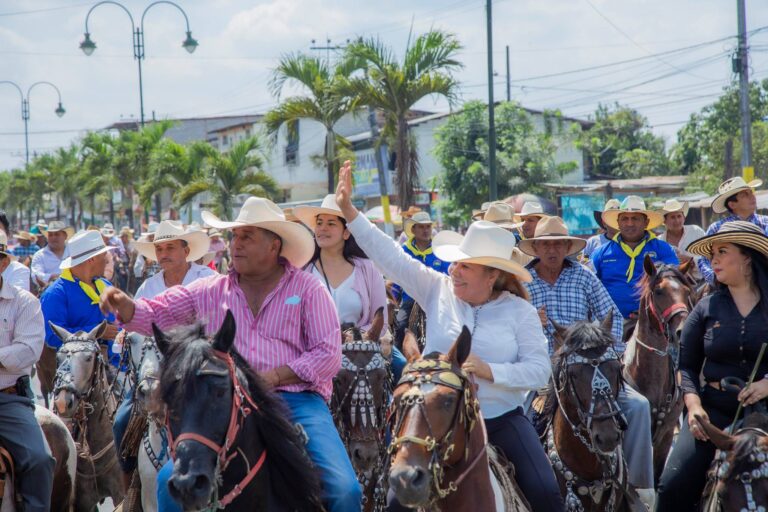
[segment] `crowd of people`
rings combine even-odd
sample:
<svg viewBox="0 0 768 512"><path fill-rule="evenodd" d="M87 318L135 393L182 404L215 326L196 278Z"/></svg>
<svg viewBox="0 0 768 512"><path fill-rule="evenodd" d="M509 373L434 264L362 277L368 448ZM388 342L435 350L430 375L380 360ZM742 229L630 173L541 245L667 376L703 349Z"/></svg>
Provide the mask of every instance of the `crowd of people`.
<svg viewBox="0 0 768 512"><path fill-rule="evenodd" d="M517 467L516 480L534 511L564 511L564 502L551 464L527 413L532 393L548 385L558 327L610 318L615 351L621 354L637 316L644 257L671 266L694 260L692 279L708 283L711 290L692 310L681 333L679 366L686 410L682 428L660 481L654 482L649 400L626 384L617 398L628 425L622 441L628 480L645 504L660 511L695 510L715 451L694 415L725 428L739 404L753 404L768 396L768 361L762 361L755 384L738 395L719 387L720 378L733 375L747 381L765 337L768 313L768 217L757 214L754 190L763 183L735 178L722 183L711 209L728 215L705 230L686 222L688 204L672 199L654 211L637 195L609 201L594 215L601 231L587 240L571 235L563 219L528 201L518 213L505 202L491 202L476 211L465 234L436 230L429 212L412 210L405 217L400 241L393 240L353 207L350 163L340 170L338 189L317 207L296 207L291 221L271 200L247 198L235 220L227 221L203 211L203 227L169 220L151 224L138 238L128 226L117 231L110 223L76 233L62 221L40 222L28 231L11 231L6 217L0 214L0 309L4 323L0 338L0 440L14 454L26 511L47 511L52 461L32 414L29 375L41 352L61 346L49 323L73 332L90 330L106 319L108 326L101 338L112 364L118 365L126 331L152 336L152 325L167 329L205 319L208 333L215 333L230 310L236 322L235 348L270 387L280 394L296 424L306 433L308 453L319 473L325 506L332 511L360 510L361 489L327 406L341 359L340 326L347 323L368 331L378 310L388 311L385 278L395 283L389 299L397 302L391 366L397 376L407 362L400 351L413 306L417 303L426 316L425 352L447 352L465 325L472 337L472 351L462 368L474 376L488 439ZM169 460L158 473L158 510L181 510L167 489L174 465ZM114 438L119 447L131 414L134 390L128 390L114 420ZM137 461L120 457L127 486ZM406 508L390 495L389 510Z"/></svg>

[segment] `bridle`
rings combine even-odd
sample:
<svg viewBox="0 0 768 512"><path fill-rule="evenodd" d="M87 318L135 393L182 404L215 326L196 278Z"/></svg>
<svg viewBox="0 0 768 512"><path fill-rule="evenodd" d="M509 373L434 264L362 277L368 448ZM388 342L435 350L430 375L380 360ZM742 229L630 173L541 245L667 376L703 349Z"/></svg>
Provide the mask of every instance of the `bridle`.
<svg viewBox="0 0 768 512"><path fill-rule="evenodd" d="M670 324L673 318L682 313L689 313L691 304L689 298L689 304L678 302L671 305L662 311L660 313L654 303L653 296L648 297L648 310L652 319L655 321L667 344L666 348L663 350L653 347L643 342L636 336L634 337L636 342L642 347L660 357L673 356L670 354L672 334ZM671 274L674 279L680 281L681 284L690 290L690 287L683 281L681 281L672 273L668 271L659 273L658 277L654 281L665 277L665 274ZM673 357L673 363L676 368L677 362L676 357ZM648 285L654 287L653 282Z"/></svg>
<svg viewBox="0 0 768 512"><path fill-rule="evenodd" d="M246 418L252 413L259 410L259 408L247 391L241 384L237 374L237 369L233 357L228 353L212 350L216 357L225 363L230 378L233 386L232 405L230 413L230 419L223 443L219 444L207 437L197 433L185 432L174 438L169 419L167 419L166 427L171 449L171 457L175 459L176 450L180 443L187 441L193 441L204 445L216 453L217 457L216 475L225 471L230 462L238 455L245 457L240 450L230 453L244 424ZM240 495L262 468L268 452L264 449L256 462L250 469L242 480L226 495L220 500L213 496L209 509L223 508L230 504L236 497ZM210 374L220 374L217 372L209 371ZM202 375L206 370L198 370ZM214 486L219 485L214 480ZM249 466L247 459L245 464Z"/></svg>
<svg viewBox="0 0 768 512"><path fill-rule="evenodd" d="M744 491L747 504L747 507L740 509L744 512L765 512L766 508L762 505L758 506L754 499L752 483L757 480L768 479L768 454L759 446L749 454L749 461L760 465L750 471L744 471L737 475L730 475L730 464L726 460L727 456L727 452L720 450L716 460L718 467L715 473L716 480L724 481L732 479L741 484ZM756 434L760 437L767 437L768 433L760 428L748 427L739 430L735 435L737 436L742 433L751 432ZM720 499L715 485L714 492L717 499Z"/></svg>
<svg viewBox="0 0 768 512"><path fill-rule="evenodd" d="M456 437L456 427L463 424L465 429L465 447L464 460L469 460L469 443L471 434L479 418L479 403L473 392L473 382L466 372L448 362L435 359L422 359L407 365L397 386L406 385L411 386L400 398L399 402L393 405L390 411L390 423L394 423L393 437L388 450L390 457L406 442L424 447L430 456L430 462L428 467L432 474L432 502L442 499L454 492L486 453L487 439L484 446L475 456L467 467L455 480L443 485L445 467L455 451ZM450 429L446 434L438 438L434 432L424 405L425 401L425 393L421 388L425 383L447 387L460 393L460 399L453 414ZM427 425L428 434L425 438L414 436L397 436L408 411L414 407L418 408Z"/></svg>

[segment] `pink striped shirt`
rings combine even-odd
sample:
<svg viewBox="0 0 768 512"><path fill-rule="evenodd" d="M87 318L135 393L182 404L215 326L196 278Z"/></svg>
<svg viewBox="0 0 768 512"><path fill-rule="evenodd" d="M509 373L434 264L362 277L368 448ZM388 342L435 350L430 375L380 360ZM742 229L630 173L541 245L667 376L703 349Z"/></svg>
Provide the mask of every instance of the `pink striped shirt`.
<svg viewBox="0 0 768 512"><path fill-rule="evenodd" d="M284 263L285 273L275 288L265 299L258 314L254 316L239 285L237 273L233 271L226 275L217 275L199 279L185 287L175 286L149 300L141 299L137 300L133 319L124 326L127 330L152 335L152 322L163 330L201 320L207 324L206 331L210 336L219 329L228 309L233 312L236 323L235 347L258 373L286 365L290 367L303 382L278 388L289 392L315 391L329 401L332 390L332 380L340 368L341 360L340 330L338 316L332 299L323 284L311 274Z"/></svg>

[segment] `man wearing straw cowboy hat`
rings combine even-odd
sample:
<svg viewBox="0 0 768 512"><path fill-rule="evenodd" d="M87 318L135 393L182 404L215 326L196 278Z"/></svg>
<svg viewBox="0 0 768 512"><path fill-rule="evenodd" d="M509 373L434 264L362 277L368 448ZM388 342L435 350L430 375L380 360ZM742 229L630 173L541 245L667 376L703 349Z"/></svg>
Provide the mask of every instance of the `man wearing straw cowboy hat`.
<svg viewBox="0 0 768 512"><path fill-rule="evenodd" d="M514 222L518 224L517 230L513 231L518 241L528 238L532 238L534 236L537 223L543 218L547 217L547 214L544 212L543 207L539 202L527 201L524 204L519 214L515 215Z"/></svg>
<svg viewBox="0 0 768 512"><path fill-rule="evenodd" d="M646 209L644 201L640 197L631 195L625 198L619 209L603 211L602 218L606 225L620 231L611 241L596 250L591 259L591 264L599 278L618 307L623 317L627 319L639 308L639 297L635 287L643 275L642 261L647 253L655 261L677 265L679 261L670 245L656 237L650 230L660 225L663 220L661 213Z"/></svg>
<svg viewBox="0 0 768 512"><path fill-rule="evenodd" d="M736 177L725 181L719 186L717 195L712 202L712 210L716 213L729 213L726 217L722 218L711 225L706 232L707 236L717 233L725 223L738 220L750 222L756 225L768 235L768 216L756 214L757 204L754 190L763 184L762 180L756 179L748 183L741 177ZM699 270L709 284L714 283L715 277L709 262L705 257L698 261Z"/></svg>
<svg viewBox="0 0 768 512"><path fill-rule="evenodd" d="M508 203L501 201L495 201L488 204L486 209L481 218L481 219L495 224L515 234L517 240L519 241L517 230L520 226L519 221L516 221L516 216L513 207ZM516 246L512 252L512 260L522 265L526 265L532 261L533 257L524 253Z"/></svg>
<svg viewBox="0 0 768 512"><path fill-rule="evenodd" d="M623 329L620 311L598 278L588 269L568 258L579 253L585 246L585 240L570 235L564 221L559 217L546 217L539 222L533 238L520 241L519 246L521 251L536 258L526 266L532 277L532 281L526 284L532 304L538 309L549 344L550 356L554 353L555 342L553 321L564 327L584 319L601 320L611 315L616 351L623 351L622 335ZM623 445L628 465L628 480L637 490L642 500L647 504L653 502L654 484L650 406L648 400L629 386L624 386L618 397L620 406L627 419L628 428L624 435Z"/></svg>
<svg viewBox="0 0 768 512"><path fill-rule="evenodd" d="M33 255L31 266L33 276L41 287L55 280L59 276L61 262L69 256L68 248L66 242L74 234L74 230L60 221L52 221L48 227L43 233L47 240L47 245Z"/></svg>
<svg viewBox="0 0 768 512"><path fill-rule="evenodd" d="M20 231L14 234L14 238L18 241L18 245L12 249L12 254L24 264L30 264L29 259L41 248L35 243L36 237L30 233L25 231Z"/></svg>
<svg viewBox="0 0 768 512"><path fill-rule="evenodd" d="M602 219L602 213L607 210L616 209L620 208L620 200L611 198L605 204L603 210L593 210L593 216L597 225L604 231L594 235L587 239L586 245L582 253L585 259L589 259L596 250L603 245L607 244L618 232L605 224Z"/></svg>
<svg viewBox="0 0 768 512"><path fill-rule="evenodd" d="M187 286L173 287L151 299L133 300L122 291L110 287L102 296L102 309L118 313L127 330L151 336L153 323L165 329L207 318L206 332L213 333L219 329L228 310L232 312L236 321L235 347L267 384L278 392L289 408L293 421L301 426L308 436L307 450L319 472L324 492L324 501L330 511L360 510L361 490L343 444L336 430L326 402L330 399L333 379L341 365L340 326L334 303L325 286L313 275L300 269L312 258L315 248L312 234L304 226L287 221L278 206L264 198L250 197L245 201L235 221L224 221L209 212L202 212L203 221L213 228L231 230L233 235L230 247L233 269L227 276L219 274L198 280ZM166 489L173 465L169 464L162 469L158 479L158 489ZM177 506L170 497L160 494L160 510L178 510Z"/></svg>

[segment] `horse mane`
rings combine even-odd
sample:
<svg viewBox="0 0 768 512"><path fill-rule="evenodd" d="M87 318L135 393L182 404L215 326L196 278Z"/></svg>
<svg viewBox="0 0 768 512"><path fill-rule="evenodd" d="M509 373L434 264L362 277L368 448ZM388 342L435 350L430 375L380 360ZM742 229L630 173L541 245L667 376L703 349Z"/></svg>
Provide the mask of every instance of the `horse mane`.
<svg viewBox="0 0 768 512"><path fill-rule="evenodd" d="M737 432L735 443L729 457L730 463L728 469L723 476L723 479L728 479L746 472L750 472L755 468L756 463L750 459L750 455L758 450L757 444L761 437L760 434L752 430L746 430L741 432ZM754 413L745 417L743 427L748 429L753 428L762 430L768 433L768 415L761 413Z"/></svg>
<svg viewBox="0 0 768 512"><path fill-rule="evenodd" d="M657 271L653 277L644 272L642 277L638 282L636 286L639 291L641 301L649 301L652 293L658 280L667 274L672 273L675 279L680 281L684 285L690 288L689 282L679 269L677 266L669 264L657 264L656 267Z"/></svg>
<svg viewBox="0 0 768 512"><path fill-rule="evenodd" d="M262 380L233 346L230 352L237 368L245 377L249 394L259 407L259 420L254 423L268 450L268 467L272 494L278 497L287 510L309 511L321 509L321 490L319 480L297 431L288 419L289 411L278 395L268 390ZM162 363L162 376L168 372L176 377L173 383L161 378L161 393L164 402L183 400L190 393L193 397L196 373L204 361L215 358L214 350L205 333L203 324L199 322L191 326L178 328L169 333L169 347Z"/></svg>

